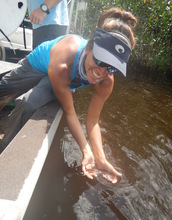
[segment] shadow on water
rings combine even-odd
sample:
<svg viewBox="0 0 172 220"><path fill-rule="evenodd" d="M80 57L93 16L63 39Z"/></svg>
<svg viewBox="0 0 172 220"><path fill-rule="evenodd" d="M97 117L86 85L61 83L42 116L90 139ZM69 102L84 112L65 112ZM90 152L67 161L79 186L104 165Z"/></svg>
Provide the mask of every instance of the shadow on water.
<svg viewBox="0 0 172 220"><path fill-rule="evenodd" d="M82 175L80 163L81 164L82 155L77 145L65 124L63 124L64 130L58 133L53 142L53 146L48 157L34 194L24 219L46 219L50 220L61 219L69 220L76 219L82 220L93 219L97 219L104 220L109 219L154 220L168 220L172 219L172 125L172 92L171 87L160 86L155 83L151 83L144 79L134 76L128 76L126 79L121 76L117 76L113 93L104 107L100 120L103 137L103 141L107 157L111 162L123 175L121 181L116 185L112 185L105 182L100 178L93 180L89 180ZM88 104L92 92L88 87L75 92L74 96L76 109L84 130L85 130L84 121Z"/></svg>

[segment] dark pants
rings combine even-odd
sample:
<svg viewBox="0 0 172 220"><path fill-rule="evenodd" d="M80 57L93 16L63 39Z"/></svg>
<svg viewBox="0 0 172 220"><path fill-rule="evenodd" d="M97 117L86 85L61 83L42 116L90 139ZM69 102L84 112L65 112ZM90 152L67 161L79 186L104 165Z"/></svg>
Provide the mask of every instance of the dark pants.
<svg viewBox="0 0 172 220"><path fill-rule="evenodd" d="M10 119L10 126L4 137L3 142L6 147L18 132L29 119L35 111L35 110L51 101L55 100L56 98L50 81L48 75L37 71L31 67L29 63L27 58L21 61L21 67L18 68L5 75L0 82L0 106L3 107L5 103L4 102L10 101L16 98L16 106L12 112Z"/></svg>
<svg viewBox="0 0 172 220"><path fill-rule="evenodd" d="M51 40L63 35L66 34L67 26L55 25L47 25L45 26L44 26L37 28L33 30L33 49L43 42Z"/></svg>

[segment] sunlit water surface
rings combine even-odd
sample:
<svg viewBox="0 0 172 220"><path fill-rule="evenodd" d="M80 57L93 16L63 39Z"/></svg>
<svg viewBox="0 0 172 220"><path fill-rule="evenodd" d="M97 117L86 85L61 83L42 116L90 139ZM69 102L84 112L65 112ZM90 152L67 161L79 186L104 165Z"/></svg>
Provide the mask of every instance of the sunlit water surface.
<svg viewBox="0 0 172 220"><path fill-rule="evenodd" d="M76 219L100 219L104 220L109 219L154 219L158 220L167 219L172 219L172 93L171 89L164 86L149 82L145 80L130 76L126 78L120 77L116 78L113 94L105 105L100 120L100 124L103 136L103 141L107 157L112 163L123 175L121 181L115 185L109 184L100 177L93 181L87 179L82 176L81 167L80 167L82 155L76 143L70 133L67 127L65 127L65 133L62 139L62 149L65 161L68 167L72 168L70 172L64 177L64 188L66 188L66 194L68 197L66 205L72 206L71 209ZM75 92L74 96L77 113L85 131L84 121L89 100L92 92L88 87ZM73 190L69 190L71 183Z"/></svg>
<svg viewBox="0 0 172 220"><path fill-rule="evenodd" d="M108 159L123 175L122 179L116 184L111 184L103 180L100 175L95 180L90 180L83 175L81 169L82 154L78 146L69 131L63 119L64 130L59 137L55 138L52 150L45 166L45 170L42 174L29 208L25 220L35 219L60 220L106 220L110 219L117 220L172 220L172 87L158 84L139 76L130 75L126 78L119 76L115 76L115 86L112 95L105 105L100 118L100 124L102 132L104 148ZM88 105L92 92L91 88L87 87L75 92L74 95L76 110L85 132L85 126L84 122ZM41 202L43 203L42 209L38 207ZM36 211L39 217L33 217ZM58 143L57 143L60 139L60 148Z"/></svg>

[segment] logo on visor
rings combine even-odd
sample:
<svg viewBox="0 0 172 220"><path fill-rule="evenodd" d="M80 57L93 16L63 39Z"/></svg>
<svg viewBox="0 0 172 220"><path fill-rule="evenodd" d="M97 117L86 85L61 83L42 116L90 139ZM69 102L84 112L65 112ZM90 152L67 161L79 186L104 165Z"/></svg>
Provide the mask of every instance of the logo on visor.
<svg viewBox="0 0 172 220"><path fill-rule="evenodd" d="M118 45L115 46L116 51L121 54L125 53L125 51L124 47L118 44Z"/></svg>

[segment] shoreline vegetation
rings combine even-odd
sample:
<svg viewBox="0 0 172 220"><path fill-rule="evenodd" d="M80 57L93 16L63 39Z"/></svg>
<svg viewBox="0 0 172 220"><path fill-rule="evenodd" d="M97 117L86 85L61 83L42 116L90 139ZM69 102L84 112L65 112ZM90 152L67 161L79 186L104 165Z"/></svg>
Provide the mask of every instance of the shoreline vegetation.
<svg viewBox="0 0 172 220"><path fill-rule="evenodd" d="M137 43L135 49L133 50L131 58L135 64L134 68L141 67L146 70L150 70L150 74L161 76L161 78L166 78L170 80L172 79L172 14L172 1L166 0L141 0L137 1L133 0L128 1L118 0L98 0L85 0L87 3L87 7L86 11L79 11L77 19L77 23L76 28L71 31L74 33L80 34L87 38L88 38L90 34L94 30L98 15L107 8L114 7L118 7L131 12L138 18L138 26L136 30ZM83 18L83 14L85 14L84 21Z"/></svg>

